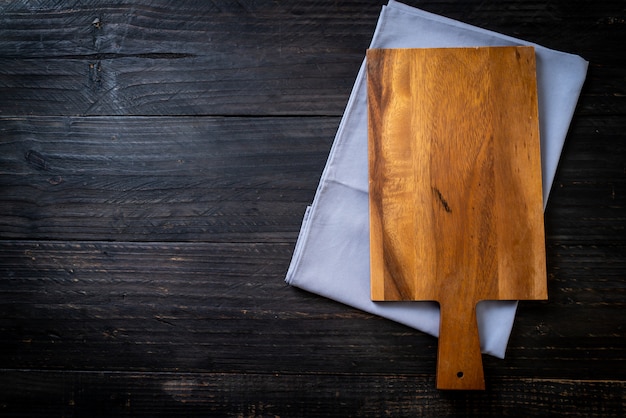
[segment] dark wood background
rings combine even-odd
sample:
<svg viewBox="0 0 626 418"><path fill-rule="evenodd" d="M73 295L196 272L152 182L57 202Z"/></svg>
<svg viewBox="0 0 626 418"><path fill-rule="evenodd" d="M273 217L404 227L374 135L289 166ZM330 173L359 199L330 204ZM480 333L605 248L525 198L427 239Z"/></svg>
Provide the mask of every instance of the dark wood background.
<svg viewBox="0 0 626 418"><path fill-rule="evenodd" d="M620 417L626 414L626 242L624 205L626 190L626 8L623 1L445 0L408 2L426 10L579 55L590 61L588 76L567 140L545 217L550 301L521 303L505 361L484 356L487 388L484 392L440 392L435 389L436 338L285 285L284 279L306 205L311 202L353 82L373 32L382 1L132 1L1 1L0 6L0 416L372 416L552 416Z"/></svg>

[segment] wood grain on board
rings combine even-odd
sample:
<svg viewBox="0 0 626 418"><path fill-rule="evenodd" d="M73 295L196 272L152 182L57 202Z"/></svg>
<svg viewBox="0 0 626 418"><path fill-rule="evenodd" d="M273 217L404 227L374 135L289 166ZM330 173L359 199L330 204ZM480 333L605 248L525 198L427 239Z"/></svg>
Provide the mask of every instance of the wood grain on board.
<svg viewBox="0 0 626 418"><path fill-rule="evenodd" d="M411 49L375 49L368 51L369 159L371 243L371 279L372 299L382 301L431 300L440 302L441 315L437 387L459 389L484 388L475 311L476 302L485 300L545 299L547 295L540 156L534 49L530 47L484 47L479 48Z"/></svg>

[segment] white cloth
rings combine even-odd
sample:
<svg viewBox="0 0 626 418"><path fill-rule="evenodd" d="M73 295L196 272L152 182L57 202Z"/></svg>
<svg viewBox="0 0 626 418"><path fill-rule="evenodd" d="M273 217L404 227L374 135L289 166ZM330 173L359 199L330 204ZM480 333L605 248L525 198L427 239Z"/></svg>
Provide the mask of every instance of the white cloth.
<svg viewBox="0 0 626 418"><path fill-rule="evenodd" d="M367 112L365 70L362 64L342 119L312 205L307 208L300 233L286 278L287 283L357 308L398 322L435 336L439 333L439 307L435 302L372 302L370 298L367 129ZM538 97L541 143L543 187L545 207L569 125L585 78L588 63L580 57L556 51L426 12L391 0L382 10L371 44L371 48L406 48L532 45L536 50ZM483 301L477 305L477 316L482 352L503 358L511 331L517 306L517 301Z"/></svg>

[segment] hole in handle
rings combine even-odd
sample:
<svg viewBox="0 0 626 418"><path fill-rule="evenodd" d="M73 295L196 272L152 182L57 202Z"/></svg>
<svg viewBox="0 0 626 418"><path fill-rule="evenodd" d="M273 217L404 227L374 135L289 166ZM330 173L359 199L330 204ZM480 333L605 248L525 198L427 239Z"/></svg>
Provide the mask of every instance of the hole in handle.
<svg viewBox="0 0 626 418"><path fill-rule="evenodd" d="M464 374L462 371L458 371L460 372L457 372L456 377L460 379L463 378Z"/></svg>

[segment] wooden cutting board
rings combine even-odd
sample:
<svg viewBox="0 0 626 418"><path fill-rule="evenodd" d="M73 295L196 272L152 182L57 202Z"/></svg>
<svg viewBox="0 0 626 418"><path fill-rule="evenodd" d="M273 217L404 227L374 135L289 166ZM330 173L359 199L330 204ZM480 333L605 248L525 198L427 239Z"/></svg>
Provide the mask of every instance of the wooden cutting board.
<svg viewBox="0 0 626 418"><path fill-rule="evenodd" d="M477 48L410 49L372 49L367 52L369 138L368 142L371 261L371 294L374 301L439 301L441 315L437 369L437 387L441 389L485 389L476 316L476 303L483 300L547 299L540 153L534 49L530 47L481 47Z"/></svg>

